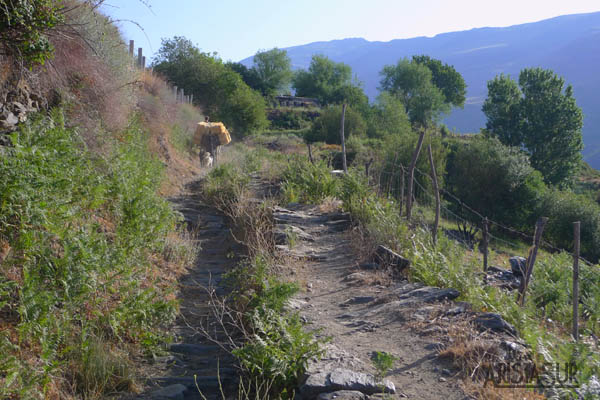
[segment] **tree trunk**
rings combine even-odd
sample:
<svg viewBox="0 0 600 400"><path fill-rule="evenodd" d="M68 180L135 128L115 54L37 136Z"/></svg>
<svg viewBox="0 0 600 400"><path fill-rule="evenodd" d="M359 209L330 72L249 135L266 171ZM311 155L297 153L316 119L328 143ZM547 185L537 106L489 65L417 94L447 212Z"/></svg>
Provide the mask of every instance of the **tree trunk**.
<svg viewBox="0 0 600 400"><path fill-rule="evenodd" d="M310 160L311 164L314 164L314 161L312 153L311 145L308 141L307 143L308 150L309 162Z"/></svg>
<svg viewBox="0 0 600 400"><path fill-rule="evenodd" d="M418 140L417 145L414 151L408 173L408 192L406 208L406 217L409 222L411 218L412 207L413 203L413 195L414 175L414 171L422 146L424 138L426 131L425 127L423 127Z"/></svg>
<svg viewBox="0 0 600 400"><path fill-rule="evenodd" d="M429 163L430 161L432 179L433 183L436 203L436 208L435 221L433 231L433 242L435 247L437 240L437 236L439 225L440 211L441 207L439 189L437 177L432 151L431 144L429 144L428 147Z"/></svg>

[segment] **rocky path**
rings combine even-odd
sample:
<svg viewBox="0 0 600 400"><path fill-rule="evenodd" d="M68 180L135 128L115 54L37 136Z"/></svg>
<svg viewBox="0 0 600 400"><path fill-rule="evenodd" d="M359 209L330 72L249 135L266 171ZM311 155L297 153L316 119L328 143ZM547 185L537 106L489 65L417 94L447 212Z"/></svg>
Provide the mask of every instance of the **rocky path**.
<svg viewBox="0 0 600 400"><path fill-rule="evenodd" d="M316 329L319 336L331 338L325 346L325 356L319 361L312 362L298 389L298 399L364 399L383 398L440 399L449 400L470 398L462 389L458 371L437 354L447 346L449 328L458 321L478 319L466 304L452 302L459 294L456 290L428 287L398 279L392 279L382 269L383 259L397 269L403 269L405 261L399 256L386 253L374 262L359 264L352 248L349 233L351 222L348 214L337 212L321 212L315 206L290 205L286 208L276 207L273 212L277 250L295 260L289 271L302 288L288 306L300 313L308 329ZM232 358L197 332L209 313L207 287L213 287L219 295L224 295L223 275L235 266L244 250L231 236L225 215L201 202L198 182L189 187L187 193L171 200L197 238L200 246L197 262L179 282L180 314L172 331L178 340L169 347L168 354L156 358L147 375L146 389L137 399L202 399L201 391L207 399L221 399L221 383L226 393L236 386L237 379ZM492 316L482 321L482 338L489 337L498 347L519 348L520 344L510 341L514 329ZM395 359L394 366L386 373L384 382L377 381L372 356L376 351L390 353ZM255 179L257 197L271 197L274 189Z"/></svg>
<svg viewBox="0 0 600 400"><path fill-rule="evenodd" d="M207 288L213 287L219 295L223 295L225 290L222 284L223 275L236 265L238 260L234 255L243 253L243 248L232 239L225 216L215 209L204 204L198 194L200 190L199 183L195 183L188 187L188 192L176 198L170 199L175 209L182 213L189 228L196 236L199 246L199 252L196 264L188 269L188 274L183 276L179 282L180 313L171 331L176 337L175 343L171 344L167 355L157 358L148 373L147 388L138 398L162 400L171 399L183 400L202 399L199 388L207 399L221 399L219 380L226 391L235 386L236 372L233 368L233 360L217 346L209 342L198 332L198 328L206 321L206 317L209 313Z"/></svg>
<svg viewBox="0 0 600 400"><path fill-rule="evenodd" d="M303 261L295 279L303 284L304 290L293 299L289 306L298 310L310 329L320 329L320 335L331 337L326 356L320 361L311 364L305 381L299 388L301 399L365 399L384 388L389 393L386 398L437 399L451 400L469 398L461 388L458 371L436 355L445 345L445 335L455 319L468 315L468 305L450 302L460 294L454 290L433 288L398 280L381 282L382 273L375 262L358 266L347 231L350 225L348 216L340 213L323 213L309 206L291 205L287 209L279 208L274 211L280 251ZM374 351L383 351L396 357L393 368L387 373L385 382L379 384L374 381L375 370L372 360Z"/></svg>

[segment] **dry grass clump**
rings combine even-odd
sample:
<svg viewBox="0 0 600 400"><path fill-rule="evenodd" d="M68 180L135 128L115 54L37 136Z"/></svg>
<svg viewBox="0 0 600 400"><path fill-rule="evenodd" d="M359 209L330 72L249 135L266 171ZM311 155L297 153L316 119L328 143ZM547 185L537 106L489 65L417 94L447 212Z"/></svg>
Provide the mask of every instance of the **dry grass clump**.
<svg viewBox="0 0 600 400"><path fill-rule="evenodd" d="M489 340L486 335L475 330L465 320L458 323L453 320L453 324L447 327L448 331L448 336L450 344L443 350L438 355L443 358L448 358L469 377L481 378L485 378L485 374L494 364L502 361L498 351L498 342Z"/></svg>
<svg viewBox="0 0 600 400"><path fill-rule="evenodd" d="M467 320L455 321L446 327L446 335L449 345L439 352L439 357L449 359L464 373L463 387L466 392L478 399L494 400L509 399L544 399L544 396L530 389L521 388L499 387L494 384L493 377L489 374L496 374L500 365L507 363L521 363L534 365L530 359L521 357L509 360L501 348L498 338L490 337L488 333L476 331Z"/></svg>

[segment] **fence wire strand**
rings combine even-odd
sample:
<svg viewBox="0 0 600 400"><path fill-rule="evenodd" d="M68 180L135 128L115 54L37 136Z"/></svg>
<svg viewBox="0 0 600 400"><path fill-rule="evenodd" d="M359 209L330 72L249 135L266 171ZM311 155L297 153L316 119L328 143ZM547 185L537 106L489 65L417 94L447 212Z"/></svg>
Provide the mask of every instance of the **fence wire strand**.
<svg viewBox="0 0 600 400"><path fill-rule="evenodd" d="M391 167L392 171L381 170L379 173L378 183L376 186L378 193L382 193L382 187L381 182L383 176L390 176L390 180L386 183L387 189L386 193L388 198L390 197L390 192L397 193L398 189L394 187L394 179L397 178L397 169L398 167L403 175L407 172L402 164L397 164L395 159L393 164L387 168ZM534 236L494 220L487 218L488 223L514 236L517 236L525 240L533 241ZM468 211L482 220L486 218L482 213L471 207L453 193L441 187L440 191L445 197L454 201L463 209ZM441 210L454 217L456 220L455 222L459 221L465 224L477 225L447 208L443 203L440 206ZM560 248L547 241L542 239L541 244L543 247L552 251L561 252L568 254L574 257L574 254L566 249ZM488 237L496 241L507 245L514 249L519 249L519 246L505 239L499 237L488 232ZM435 195L430 193L417 179L414 175L413 180L414 184L430 199L435 200ZM414 171L432 181L432 177L415 166ZM580 256L579 259L587 265L595 265L593 263Z"/></svg>

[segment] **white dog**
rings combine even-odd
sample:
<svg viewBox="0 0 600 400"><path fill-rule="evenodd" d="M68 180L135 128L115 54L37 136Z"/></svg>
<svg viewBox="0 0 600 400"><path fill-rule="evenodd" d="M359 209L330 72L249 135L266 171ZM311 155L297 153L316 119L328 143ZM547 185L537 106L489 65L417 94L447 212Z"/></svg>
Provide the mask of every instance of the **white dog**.
<svg viewBox="0 0 600 400"><path fill-rule="evenodd" d="M213 158L210 154L209 152L204 152L204 153L200 155L200 162L202 167L205 168L210 168L213 164Z"/></svg>

